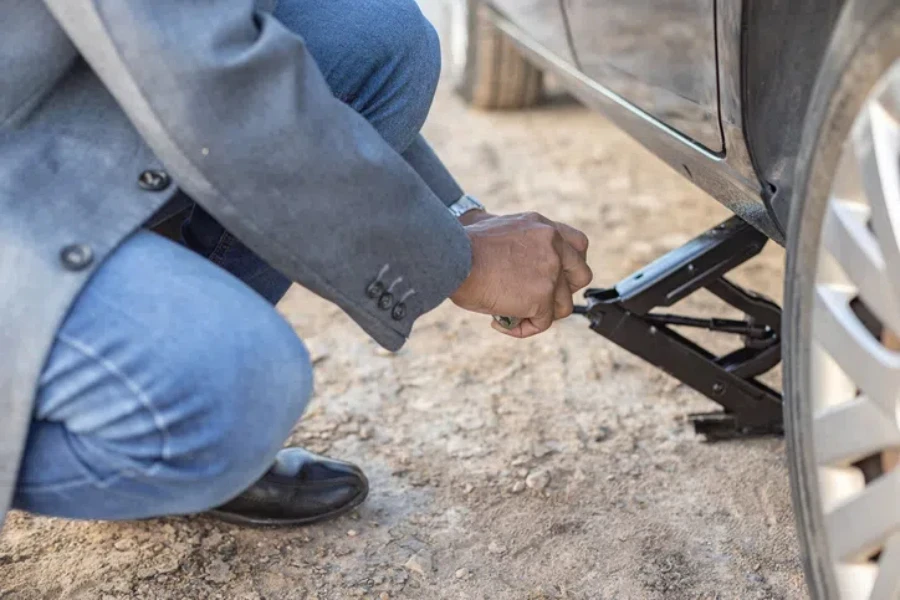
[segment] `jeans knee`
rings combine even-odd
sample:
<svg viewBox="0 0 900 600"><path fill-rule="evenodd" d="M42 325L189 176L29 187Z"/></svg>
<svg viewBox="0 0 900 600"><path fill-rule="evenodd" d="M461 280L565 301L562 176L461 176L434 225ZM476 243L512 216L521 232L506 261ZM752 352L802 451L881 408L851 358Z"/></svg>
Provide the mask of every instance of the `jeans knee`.
<svg viewBox="0 0 900 600"><path fill-rule="evenodd" d="M335 95L365 117L398 152L403 152L413 140L427 117L440 76L441 56L439 40L435 29L422 13L415 0L332 0L316 3L299 0L280 0L273 16L286 27L303 37L310 52Z"/></svg>
<svg viewBox="0 0 900 600"><path fill-rule="evenodd" d="M251 331L241 326L218 342L225 349L216 351L211 358L214 366L207 376L219 378L198 403L199 418L182 432L185 463L177 466L194 475L202 491L195 501L206 508L224 503L248 487L268 469L306 407L312 394L312 370L307 351L290 326L272 311L272 323L256 320ZM232 376L222 375L222 365L234 370Z"/></svg>
<svg viewBox="0 0 900 600"><path fill-rule="evenodd" d="M439 37L434 27L423 14L415 0L382 0L380 4L385 5L385 16L376 27L376 35L379 39L379 43L384 45L388 60L394 59L417 80L435 89L441 74L441 55Z"/></svg>
<svg viewBox="0 0 900 600"><path fill-rule="evenodd" d="M231 498L267 470L313 393L309 354L291 327L266 301L239 281L187 250L150 233L138 233L108 260L77 300L60 330L42 376L37 396L33 429L21 468L22 504L53 514L87 518L138 518L203 510Z"/></svg>

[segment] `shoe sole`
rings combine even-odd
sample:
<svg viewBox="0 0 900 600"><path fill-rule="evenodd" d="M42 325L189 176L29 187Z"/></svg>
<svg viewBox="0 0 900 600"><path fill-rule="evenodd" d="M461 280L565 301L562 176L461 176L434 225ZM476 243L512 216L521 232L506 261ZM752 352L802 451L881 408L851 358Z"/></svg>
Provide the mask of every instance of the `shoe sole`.
<svg viewBox="0 0 900 600"><path fill-rule="evenodd" d="M368 489L358 495L346 505L330 512L315 516L296 519L275 519L247 517L216 510L210 510L206 513L225 522L238 525L269 528L284 527L295 527L315 524L338 517L352 510L362 504L368 495Z"/></svg>

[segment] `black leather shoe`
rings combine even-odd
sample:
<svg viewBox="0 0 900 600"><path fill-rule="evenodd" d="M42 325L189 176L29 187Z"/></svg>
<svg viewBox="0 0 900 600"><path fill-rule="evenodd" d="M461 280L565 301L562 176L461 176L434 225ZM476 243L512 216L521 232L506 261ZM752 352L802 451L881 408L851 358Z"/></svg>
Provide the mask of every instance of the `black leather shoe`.
<svg viewBox="0 0 900 600"><path fill-rule="evenodd" d="M301 448L288 448L279 452L274 465L263 477L236 498L210 513L230 523L246 525L281 526L293 526L311 524L336 517L349 511L362 503L368 494L368 481L362 470L352 464L319 456Z"/></svg>

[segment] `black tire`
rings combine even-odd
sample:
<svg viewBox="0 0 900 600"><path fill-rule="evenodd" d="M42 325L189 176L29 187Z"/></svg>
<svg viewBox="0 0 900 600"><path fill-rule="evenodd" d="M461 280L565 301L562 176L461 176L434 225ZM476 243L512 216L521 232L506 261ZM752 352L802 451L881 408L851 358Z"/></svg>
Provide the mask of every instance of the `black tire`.
<svg viewBox="0 0 900 600"><path fill-rule="evenodd" d="M798 162L795 185L796 194L789 223L785 297L786 301L785 330L785 414L787 445L794 509L809 591L812 598L829 600L841 597L831 568L819 493L818 476L814 458L809 451L812 441L811 383L807 378L809 371L813 292L821 232L831 188L843 145L866 99L878 81L900 57L900 7L896 0L849 0L843 11L811 96Z"/></svg>
<svg viewBox="0 0 900 600"><path fill-rule="evenodd" d="M526 59L511 40L493 24L485 6L477 0L447 0L450 11L450 24L447 42L450 48L450 71L456 92L471 106L488 110L512 110L530 107L540 102L543 91L543 73ZM464 24L452 22L457 17L453 11L462 11ZM454 47L464 46L464 50L459 48L454 57Z"/></svg>

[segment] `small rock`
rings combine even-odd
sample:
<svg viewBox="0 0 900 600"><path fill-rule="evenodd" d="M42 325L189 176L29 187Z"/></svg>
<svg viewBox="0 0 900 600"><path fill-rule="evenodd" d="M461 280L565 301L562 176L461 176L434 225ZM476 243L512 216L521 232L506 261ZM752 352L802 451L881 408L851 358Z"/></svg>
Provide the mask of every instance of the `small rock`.
<svg viewBox="0 0 900 600"><path fill-rule="evenodd" d="M130 539L121 539L114 544L114 548L119 551L126 551L134 547L135 545L134 541Z"/></svg>
<svg viewBox="0 0 900 600"><path fill-rule="evenodd" d="M161 563L140 568L136 573L137 578L142 580L149 579L174 572L178 570L180 566L178 560L173 557L169 557Z"/></svg>
<svg viewBox="0 0 900 600"><path fill-rule="evenodd" d="M347 531L347 536L350 537L354 537L358 536L358 531L354 530L355 529L351 529Z"/></svg>
<svg viewBox="0 0 900 600"><path fill-rule="evenodd" d="M404 583L408 581L409 576L407 572L403 570L396 570L392 578L392 583L399 585Z"/></svg>
<svg viewBox="0 0 900 600"><path fill-rule="evenodd" d="M373 434L373 430L371 426L361 426L358 432L358 436L360 440L367 440L371 439Z"/></svg>
<svg viewBox="0 0 900 600"><path fill-rule="evenodd" d="M409 560L404 565L407 570L414 572L424 577L431 574L433 570L433 566L431 554L425 550L421 550L409 558Z"/></svg>
<svg viewBox="0 0 900 600"><path fill-rule="evenodd" d="M216 584L224 584L230 581L233 577L233 573L227 564L221 560L217 559L212 559L206 567L206 574L205 579Z"/></svg>
<svg viewBox="0 0 900 600"><path fill-rule="evenodd" d="M518 476L524 478L525 476L526 478L529 473L528 469L520 469L516 472Z"/></svg>
<svg viewBox="0 0 900 600"><path fill-rule="evenodd" d="M390 597L388 593L386 592L381 592L379 595L379 600L390 600Z"/></svg>
<svg viewBox="0 0 900 600"><path fill-rule="evenodd" d="M611 437L612 431L607 427L603 426L599 426L593 433L593 440L597 442L601 442L605 441Z"/></svg>
<svg viewBox="0 0 900 600"><path fill-rule="evenodd" d="M536 443L532 445L532 455L536 458L541 458L549 454L553 451L550 447L543 443Z"/></svg>
<svg viewBox="0 0 900 600"><path fill-rule="evenodd" d="M419 472L414 472L409 474L409 482L412 486L417 487L421 487L429 485L430 479L427 474Z"/></svg>
<svg viewBox="0 0 900 600"><path fill-rule="evenodd" d="M489 544L488 549L489 553L497 555L504 554L507 550L507 548L495 541Z"/></svg>
<svg viewBox="0 0 900 600"><path fill-rule="evenodd" d="M525 485L530 489L540 491L545 489L550 484L550 473L546 470L541 469L532 472L525 478Z"/></svg>
<svg viewBox="0 0 900 600"><path fill-rule="evenodd" d="M525 482L521 481L517 481L511 486L510 490L511 492L516 494L521 492L524 491L525 487L526 487Z"/></svg>
<svg viewBox="0 0 900 600"><path fill-rule="evenodd" d="M325 345L316 341L311 341L307 340L306 345L313 365L317 365L323 362L329 358L330 353Z"/></svg>
<svg viewBox="0 0 900 600"><path fill-rule="evenodd" d="M470 494L474 489L474 485L470 483L468 483L464 486L464 490L463 490L465 494Z"/></svg>
<svg viewBox="0 0 900 600"><path fill-rule="evenodd" d="M455 573L455 577L458 579L464 579L468 577L470 573L468 569L464 568L459 568Z"/></svg>

